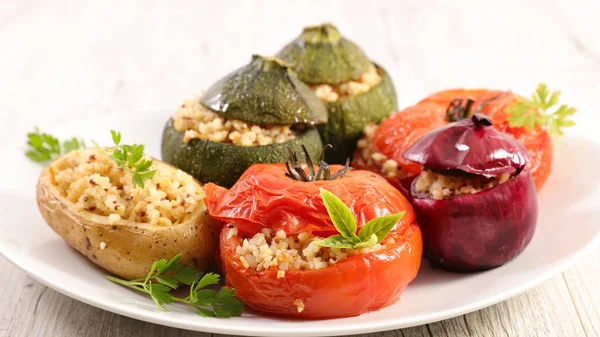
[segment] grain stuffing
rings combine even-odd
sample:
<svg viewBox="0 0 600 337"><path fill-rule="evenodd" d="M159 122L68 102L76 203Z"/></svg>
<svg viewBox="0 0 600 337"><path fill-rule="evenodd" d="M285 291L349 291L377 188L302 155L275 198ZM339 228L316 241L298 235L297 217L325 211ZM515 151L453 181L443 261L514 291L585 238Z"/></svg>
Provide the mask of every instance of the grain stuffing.
<svg viewBox="0 0 600 337"><path fill-rule="evenodd" d="M401 178L408 176L408 173L402 171L397 161L389 158L385 155L373 149L373 138L378 125L370 122L363 130L364 135L357 143L357 147L364 163L369 166L375 168L379 173L385 177L390 178L396 177Z"/></svg>
<svg viewBox="0 0 600 337"><path fill-rule="evenodd" d="M314 91L321 101L326 102L336 102L341 98L363 94L369 91L381 82L382 78L381 74L375 66L371 64L368 69L358 79L337 85L322 84L310 86L313 91Z"/></svg>
<svg viewBox="0 0 600 337"><path fill-rule="evenodd" d="M503 183L510 179L510 174L504 173L497 177L487 178L483 176L477 176L473 175L465 176L450 176L441 174L428 170L423 170L415 182L414 187L416 192L424 193L436 200L446 199L465 194L474 194Z"/></svg>
<svg viewBox="0 0 600 337"><path fill-rule="evenodd" d="M49 168L55 185L61 194L76 206L77 211L85 211L108 217L109 223L115 224L122 220L127 220L161 226L168 226L181 223L191 218L194 211L198 210L205 196L203 188L189 175L178 169L158 170L152 179L146 180L144 188L132 184L132 173L118 166L115 161L111 159L107 153L110 149L93 148L75 151L52 163Z"/></svg>
<svg viewBox="0 0 600 337"><path fill-rule="evenodd" d="M313 241L325 239L308 232L304 232L297 235L287 235L283 230L273 231L266 228L250 238L240 239L240 244L236 249L236 256L245 268L252 268L261 271L273 268L278 269L277 278L284 278L286 270L302 270L326 268L354 255L376 252L385 248L385 244L393 244L394 240L390 238L386 239L383 244L380 243L368 248L352 249L327 248L316 245ZM228 240L237 236L237 228L231 227L227 235Z"/></svg>
<svg viewBox="0 0 600 337"><path fill-rule="evenodd" d="M193 139L197 138L222 143L228 143L240 146L249 146L266 145L285 142L291 139L295 138L295 131L288 125L263 127L249 124L240 120L229 119L218 114L203 106L200 102L200 98L186 100L177 111L173 119L173 126L176 131L185 133L183 141L186 143Z"/></svg>

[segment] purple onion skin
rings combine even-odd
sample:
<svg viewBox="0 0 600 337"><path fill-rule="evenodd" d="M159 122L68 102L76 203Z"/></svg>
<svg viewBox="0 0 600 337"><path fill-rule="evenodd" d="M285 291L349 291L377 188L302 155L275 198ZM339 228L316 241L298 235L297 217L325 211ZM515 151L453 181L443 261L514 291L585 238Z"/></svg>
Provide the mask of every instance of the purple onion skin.
<svg viewBox="0 0 600 337"><path fill-rule="evenodd" d="M433 262L448 270L460 272L471 272L485 270L500 266L512 259L524 250L531 240L535 230L537 218L537 199L534 182L529 171L526 167L516 176L501 184L475 194L457 196L450 199L438 200L426 198L419 198L412 188L413 179L406 179L401 182L400 190L406 195L417 213L417 220L423 233L424 255Z"/></svg>
<svg viewBox="0 0 600 337"><path fill-rule="evenodd" d="M481 114L476 114L470 118L445 125L426 134L411 146L403 155L405 159L419 164L429 169L438 171L449 170L458 170L473 174L482 175L487 177L498 176L504 173L513 174L526 164L529 158L528 153L524 146L508 134L502 133L493 128L491 118Z"/></svg>

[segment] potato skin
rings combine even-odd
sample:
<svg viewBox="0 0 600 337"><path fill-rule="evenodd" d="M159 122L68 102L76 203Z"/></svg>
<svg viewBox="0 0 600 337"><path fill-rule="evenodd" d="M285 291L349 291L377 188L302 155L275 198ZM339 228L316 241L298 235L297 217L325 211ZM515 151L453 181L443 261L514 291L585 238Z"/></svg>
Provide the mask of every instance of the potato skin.
<svg viewBox="0 0 600 337"><path fill-rule="evenodd" d="M218 224L208 213L204 203L189 221L174 226L156 226L125 220L121 220L112 226L107 217L84 211L75 211L75 205L61 195L53 183L53 177L48 167L42 173L37 186L37 203L43 217L53 230L58 234L72 247L96 264L113 274L126 279L145 277L148 273L153 262L162 258L168 259L181 252L181 263L195 265L203 271L214 263L214 255L218 242ZM169 165L155 160L155 166L159 169L174 169Z"/></svg>

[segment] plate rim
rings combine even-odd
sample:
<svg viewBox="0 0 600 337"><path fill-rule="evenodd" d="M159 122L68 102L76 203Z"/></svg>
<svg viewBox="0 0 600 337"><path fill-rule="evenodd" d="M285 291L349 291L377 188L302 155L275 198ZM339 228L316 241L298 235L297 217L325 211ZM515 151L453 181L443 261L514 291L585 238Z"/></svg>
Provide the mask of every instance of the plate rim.
<svg viewBox="0 0 600 337"><path fill-rule="evenodd" d="M97 298L82 296L68 288L52 282L41 276L29 267L15 254L8 253L0 244L0 254L28 275L44 285L64 295L97 308L131 318L155 324L187 330L241 336L339 336L360 334L393 330L417 326L436 322L460 316L485 308L516 296L541 284L575 264L600 245L600 235L597 235L574 254L569 257L563 259L547 271L534 279L519 286L479 301L467 304L433 314L422 315L411 321L400 323L394 320L380 322L356 323L350 327L340 326L309 328L301 330L271 329L267 328L260 330L232 325L225 327L221 325L206 325L190 324L185 321L174 321L166 316L162 317L155 314L157 312L128 310L124 307L114 306ZM200 316L199 319L209 319Z"/></svg>

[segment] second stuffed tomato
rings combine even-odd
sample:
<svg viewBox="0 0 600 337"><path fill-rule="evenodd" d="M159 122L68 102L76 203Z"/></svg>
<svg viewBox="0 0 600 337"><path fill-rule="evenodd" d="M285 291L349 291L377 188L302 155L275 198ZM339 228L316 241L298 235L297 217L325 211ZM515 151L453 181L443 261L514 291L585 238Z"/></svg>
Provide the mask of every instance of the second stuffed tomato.
<svg viewBox="0 0 600 337"><path fill-rule="evenodd" d="M401 193L379 176L368 171L349 171L341 165L329 166L322 161L314 170L311 162L307 167L293 161L287 164L258 164L250 167L230 190L211 184L206 185L206 201L210 214L224 225L220 238L220 259L227 284L236 289L237 296L253 309L271 314L316 319L353 316L381 308L396 301L400 292L414 279L420 266L422 251L422 237L411 206ZM354 217L358 230L375 218L405 212L384 239L367 248L333 248L316 245L316 241L338 234L320 194L320 189L325 189L339 198L348 208ZM309 168L306 174L303 167Z"/></svg>
<svg viewBox="0 0 600 337"><path fill-rule="evenodd" d="M358 142L359 149L355 152L352 164L353 167L372 170L384 175L394 184L408 176L418 175L421 171L421 166L416 163L408 161L402 156L404 152L425 134L443 126L461 119L460 114L464 117L470 117L475 113L481 113L490 117L494 123L494 128L513 137L523 144L528 151L530 156L528 166L538 190L543 186L550 173L553 154L551 138L546 130L536 125L530 131L525 127L510 127L508 110L511 105L517 101L518 96L511 92L479 89L471 90L454 89L439 92L431 95L418 103L399 112L392 114L378 126L372 125L365 129L365 137Z"/></svg>

